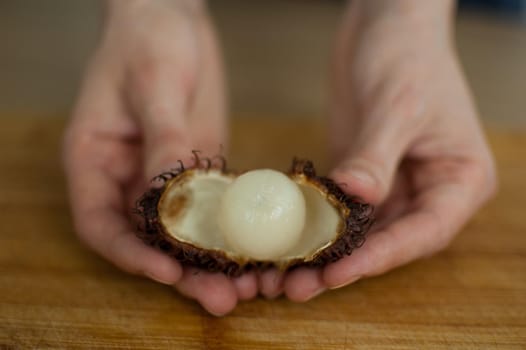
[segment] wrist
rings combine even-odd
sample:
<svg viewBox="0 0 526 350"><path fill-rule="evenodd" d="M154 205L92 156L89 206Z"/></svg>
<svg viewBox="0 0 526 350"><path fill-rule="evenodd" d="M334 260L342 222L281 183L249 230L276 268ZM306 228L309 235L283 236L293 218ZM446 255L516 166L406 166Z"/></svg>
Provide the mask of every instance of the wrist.
<svg viewBox="0 0 526 350"><path fill-rule="evenodd" d="M435 30L443 30L449 32L452 26L452 20L454 16L455 4L455 0L426 1L416 0L355 0L351 2L351 11L357 11L361 19L366 22L374 22L378 20L383 20L402 21L406 24L423 29L429 28Z"/></svg>
<svg viewBox="0 0 526 350"><path fill-rule="evenodd" d="M105 0L106 16L107 20L110 20L116 17L138 15L147 8L151 8L153 7L158 8L175 9L190 15L198 15L206 10L206 0Z"/></svg>

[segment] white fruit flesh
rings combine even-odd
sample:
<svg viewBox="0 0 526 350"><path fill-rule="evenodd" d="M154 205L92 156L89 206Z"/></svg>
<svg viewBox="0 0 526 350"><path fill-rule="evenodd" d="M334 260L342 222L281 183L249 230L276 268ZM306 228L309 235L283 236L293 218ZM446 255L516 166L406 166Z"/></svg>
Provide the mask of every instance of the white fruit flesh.
<svg viewBox="0 0 526 350"><path fill-rule="evenodd" d="M194 171L192 175L170 182L159 203L158 208L162 224L169 235L181 242L187 243L200 248L224 252L228 256L239 261L246 261L250 259L269 260L265 258L257 258L261 253L263 244L255 240L247 243L257 245L255 255L239 250L241 245L227 240L227 236L231 237L234 231L243 239L247 239L254 231L265 232L260 230L261 225L257 224L253 226L245 222L245 228L234 227L234 230L226 230L219 226L219 217L225 215L220 213L225 194L235 181L234 176L226 176L217 170L201 171ZM327 199L324 193L303 176L299 175L290 180L301 190L305 203L304 226L298 241L289 237L289 243L295 245L289 249L285 249L282 240L283 236L278 237L281 244L269 243L269 246L277 246L276 251L268 250L266 256L276 256L273 260L278 266L287 264L287 261L298 259L309 261L321 250L330 245L341 231L342 221L339 212ZM232 213L234 226L240 223L242 214L245 209L241 206L241 213ZM284 232L283 227L279 226L277 231L270 230L267 232ZM293 209L292 213L299 222L300 215L295 215ZM247 192L255 189L248 188Z"/></svg>
<svg viewBox="0 0 526 350"><path fill-rule="evenodd" d="M306 205L302 192L296 184L282 173L267 169L262 169L248 172L238 177L226 190L222 197L218 215L219 225L227 243L233 250L243 255L260 260L277 260L299 243L305 223L306 215Z"/></svg>

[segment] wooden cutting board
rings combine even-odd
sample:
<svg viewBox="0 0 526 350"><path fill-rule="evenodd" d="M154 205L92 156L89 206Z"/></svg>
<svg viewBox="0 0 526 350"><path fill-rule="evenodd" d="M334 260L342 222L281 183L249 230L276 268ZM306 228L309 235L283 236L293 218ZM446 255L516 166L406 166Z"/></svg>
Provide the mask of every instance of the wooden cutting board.
<svg viewBox="0 0 526 350"><path fill-rule="evenodd" d="M419 261L376 278L364 280L342 289L329 292L305 304L295 304L283 298L271 301L262 298L240 304L229 316L221 318L210 316L195 303L180 296L170 288L142 278L127 275L84 248L75 238L69 212L59 154L60 139L64 123L61 119L0 119L0 349L270 349L410 349L526 349L526 131L489 131L489 137L497 157L501 183L500 194L472 220L448 249L431 258ZM265 119L246 119L233 122L232 166L238 168L265 166L287 168L292 155L308 156L326 170L324 126L316 121Z"/></svg>

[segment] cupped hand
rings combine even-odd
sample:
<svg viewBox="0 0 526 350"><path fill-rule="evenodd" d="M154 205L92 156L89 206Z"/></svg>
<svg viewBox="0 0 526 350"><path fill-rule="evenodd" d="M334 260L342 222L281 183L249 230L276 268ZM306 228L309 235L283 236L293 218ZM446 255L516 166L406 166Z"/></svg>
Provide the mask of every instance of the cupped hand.
<svg viewBox="0 0 526 350"><path fill-rule="evenodd" d="M137 239L129 217L135 200L150 184L150 180L160 172L174 167L179 159L188 161L193 148L208 154L219 153L220 145L226 142L225 112L222 69L211 24L202 3L194 0L140 1L108 1L106 24L99 45L87 70L73 117L65 135L64 158L75 228L80 239L92 249L125 271L146 276L159 282L174 286L183 294L195 299L213 314L220 315L231 311L239 300L252 298L257 292L255 275L249 274L231 280L225 276L183 267L179 263Z"/></svg>
<svg viewBox="0 0 526 350"><path fill-rule="evenodd" d="M445 248L466 221L496 190L496 178L492 158L479 124L476 111L453 48L451 37L452 2L390 1L364 1L351 1L337 41L332 74L333 90L330 140L336 166L330 176L338 183L346 183L345 190L377 206L377 221L363 246L344 258L321 269L297 269L283 276L275 271L266 272L260 277L261 291L271 297L283 292L293 301L305 301L328 289L341 287L362 278L377 275Z"/></svg>

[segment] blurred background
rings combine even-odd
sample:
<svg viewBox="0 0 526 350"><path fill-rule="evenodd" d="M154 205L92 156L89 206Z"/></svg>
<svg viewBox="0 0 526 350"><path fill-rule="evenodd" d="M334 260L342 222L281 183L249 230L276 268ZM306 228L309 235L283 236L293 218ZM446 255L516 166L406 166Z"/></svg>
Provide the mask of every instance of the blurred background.
<svg viewBox="0 0 526 350"><path fill-rule="evenodd" d="M328 62L332 40L343 6L343 1L303 0L270 0L264 1L216 0L209 3L223 43L228 73L232 114L238 116L256 116L323 117L326 111ZM96 43L98 29L101 21L101 2L94 0L0 0L0 118L35 116L50 117L67 115L73 103L84 64ZM526 0L461 0L457 24L457 43L465 71L472 86L483 118L488 124L526 125Z"/></svg>

